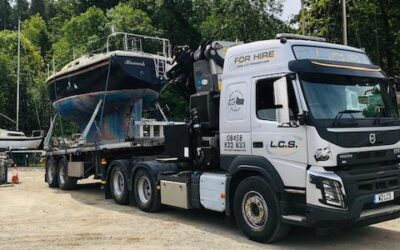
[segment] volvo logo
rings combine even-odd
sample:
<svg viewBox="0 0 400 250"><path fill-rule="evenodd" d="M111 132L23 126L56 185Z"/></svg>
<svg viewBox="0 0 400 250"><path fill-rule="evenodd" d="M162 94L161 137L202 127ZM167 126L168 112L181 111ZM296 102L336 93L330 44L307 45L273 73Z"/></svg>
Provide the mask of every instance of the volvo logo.
<svg viewBox="0 0 400 250"><path fill-rule="evenodd" d="M376 134L374 133L370 133L369 137L369 141L371 144L375 144L376 140Z"/></svg>

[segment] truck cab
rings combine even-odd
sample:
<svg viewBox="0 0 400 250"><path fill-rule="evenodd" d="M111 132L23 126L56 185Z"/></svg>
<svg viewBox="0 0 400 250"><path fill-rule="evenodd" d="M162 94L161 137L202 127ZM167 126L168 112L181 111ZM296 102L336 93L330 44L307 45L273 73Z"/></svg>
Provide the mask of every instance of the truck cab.
<svg viewBox="0 0 400 250"><path fill-rule="evenodd" d="M314 38L283 34L273 40L253 42L232 47L227 50L221 79L220 114L219 118L220 154L221 169L229 172L234 184L238 174L251 175L251 170L260 173L280 195L282 220L287 223L322 228L352 224L367 224L399 217L400 173L400 121L398 116L395 87L378 66L373 65L364 50L325 42ZM242 201L257 212L248 212L249 225L257 229L264 221L260 213L265 199L258 193Z"/></svg>

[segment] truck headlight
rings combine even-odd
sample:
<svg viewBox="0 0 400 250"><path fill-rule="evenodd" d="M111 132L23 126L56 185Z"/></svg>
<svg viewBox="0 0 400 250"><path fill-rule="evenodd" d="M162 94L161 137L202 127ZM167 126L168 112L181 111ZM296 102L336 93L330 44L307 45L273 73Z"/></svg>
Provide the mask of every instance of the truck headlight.
<svg viewBox="0 0 400 250"><path fill-rule="evenodd" d="M343 208L345 207L345 204L340 182L334 180L326 179L322 179L321 184L322 184L322 188L323 198L324 203L335 206Z"/></svg>
<svg viewBox="0 0 400 250"><path fill-rule="evenodd" d="M310 183L315 184L315 187L321 191L321 198L317 198L319 202L326 205L344 209L346 207L345 200L345 195L342 191L342 185L340 181L320 176L310 175Z"/></svg>
<svg viewBox="0 0 400 250"><path fill-rule="evenodd" d="M397 154L397 158L400 158L400 149L398 148L394 149L393 148L393 152L396 156Z"/></svg>

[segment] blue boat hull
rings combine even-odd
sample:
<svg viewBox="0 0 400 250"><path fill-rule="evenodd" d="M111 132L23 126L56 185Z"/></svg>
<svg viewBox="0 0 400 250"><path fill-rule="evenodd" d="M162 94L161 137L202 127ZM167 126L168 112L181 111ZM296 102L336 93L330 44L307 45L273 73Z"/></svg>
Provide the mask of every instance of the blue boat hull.
<svg viewBox="0 0 400 250"><path fill-rule="evenodd" d="M91 64L50 77L47 82L49 95L55 109L64 119L74 122L78 124L82 132L88 122L100 99L105 98L104 105L96 117L96 124L91 129L88 139L89 142L100 141L124 141L132 137L129 132L134 120L140 120L142 116L142 109L150 106L158 97L159 91L164 87L167 82L165 78L157 76L155 59L147 57L135 56L123 56L114 54L109 57L95 63Z"/></svg>
<svg viewBox="0 0 400 250"><path fill-rule="evenodd" d="M53 103L53 106L62 117L67 120L72 121L79 125L81 131L83 131L88 122L100 99L103 99L105 105L99 111L96 118L96 125L91 128L88 138L89 142L99 141L116 142L124 141L132 137L129 133L131 127L134 121L140 120L142 116L142 107L148 105L158 98L158 93L152 90L146 89L138 89L134 90L121 90L105 92L98 92L68 97Z"/></svg>

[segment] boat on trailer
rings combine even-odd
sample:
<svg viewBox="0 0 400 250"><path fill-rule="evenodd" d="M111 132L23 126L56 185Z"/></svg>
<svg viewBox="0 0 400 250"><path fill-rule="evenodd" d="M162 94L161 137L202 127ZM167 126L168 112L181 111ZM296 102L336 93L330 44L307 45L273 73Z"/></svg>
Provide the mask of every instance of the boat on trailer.
<svg viewBox="0 0 400 250"><path fill-rule="evenodd" d="M167 83L165 75L170 61L171 50L169 40L161 38L124 33L113 33L107 38L106 52L102 53L84 55L66 65L59 71L50 76L47 80L48 92L53 106L60 116L78 124L82 133L97 106L100 109L96 118L95 126L91 127L87 137L88 142L96 142L100 137L102 142L115 142L128 141L134 137L132 123L141 121L143 109L151 106L158 97L160 92ZM122 48L112 50L121 38Z"/></svg>

